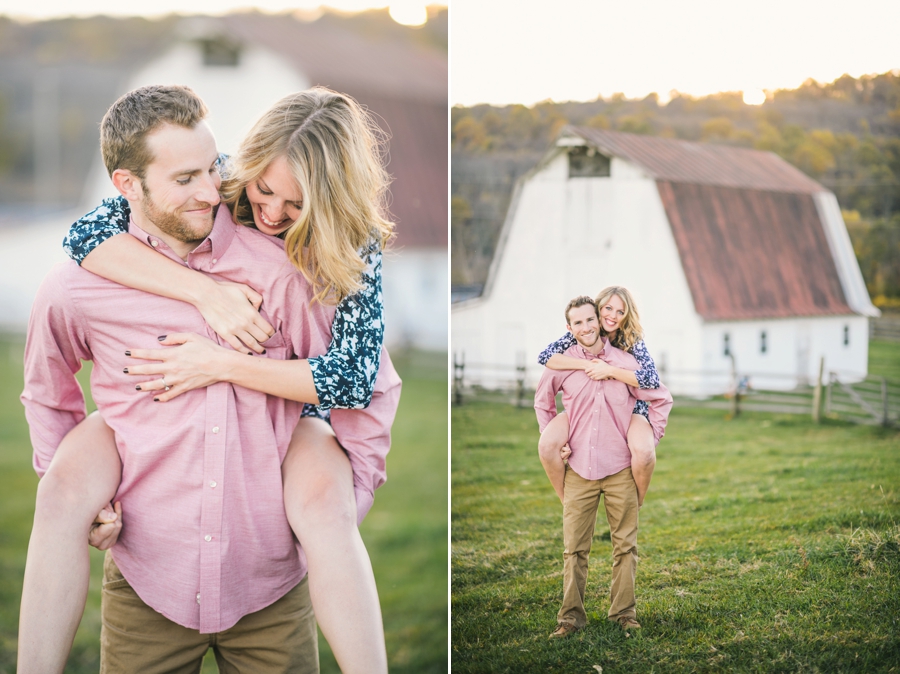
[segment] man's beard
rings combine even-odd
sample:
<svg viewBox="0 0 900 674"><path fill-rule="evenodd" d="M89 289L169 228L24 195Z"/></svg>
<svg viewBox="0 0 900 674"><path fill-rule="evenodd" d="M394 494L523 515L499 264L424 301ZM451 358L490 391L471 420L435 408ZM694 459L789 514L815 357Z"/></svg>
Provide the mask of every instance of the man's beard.
<svg viewBox="0 0 900 674"><path fill-rule="evenodd" d="M600 332L597 330L594 334L594 339L590 344L586 343L579 337L575 337L577 343L584 348L588 349L594 346L601 338Z"/></svg>
<svg viewBox="0 0 900 674"><path fill-rule="evenodd" d="M141 202L141 213L162 232L171 236L184 243L195 244L203 241L210 233L213 223L213 214L211 209L209 215L204 224L203 231L199 231L191 225L189 221L181 215L179 211L172 212L163 210L156 205L148 189L144 186L144 198ZM197 208L203 208L204 204L198 203Z"/></svg>

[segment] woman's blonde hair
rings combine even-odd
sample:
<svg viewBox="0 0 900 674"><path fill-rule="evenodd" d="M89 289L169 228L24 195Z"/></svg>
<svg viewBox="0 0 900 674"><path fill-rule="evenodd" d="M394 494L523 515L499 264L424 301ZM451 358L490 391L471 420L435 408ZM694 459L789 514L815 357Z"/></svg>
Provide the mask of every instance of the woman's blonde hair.
<svg viewBox="0 0 900 674"><path fill-rule="evenodd" d="M253 212L246 195L246 185L258 179L275 159L284 156L303 196L299 217L283 235L287 257L312 285L315 300L336 303L361 288L361 275L365 267L359 251L374 242L384 249L392 235L393 223L386 219L389 178L382 160L387 135L353 98L322 87L316 87L283 97L257 121L232 159L227 176L222 185L222 196L238 223L253 226Z"/></svg>
<svg viewBox="0 0 900 674"><path fill-rule="evenodd" d="M631 352L635 344L644 337L636 305L630 293L626 288L619 286L609 286L601 291L596 298L598 314L614 295L621 299L625 307L625 314L621 320L616 335L610 341L614 347ZM606 334L602 326L601 320L601 331Z"/></svg>

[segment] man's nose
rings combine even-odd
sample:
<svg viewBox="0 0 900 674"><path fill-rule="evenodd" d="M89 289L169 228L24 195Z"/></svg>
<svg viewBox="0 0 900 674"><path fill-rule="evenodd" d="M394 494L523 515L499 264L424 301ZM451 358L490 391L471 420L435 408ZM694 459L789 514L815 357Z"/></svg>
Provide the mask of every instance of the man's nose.
<svg viewBox="0 0 900 674"><path fill-rule="evenodd" d="M220 200L219 191L219 187L221 183L221 179L217 171L206 175L205 179L198 181L198 192L195 197L199 201L208 203L215 206Z"/></svg>

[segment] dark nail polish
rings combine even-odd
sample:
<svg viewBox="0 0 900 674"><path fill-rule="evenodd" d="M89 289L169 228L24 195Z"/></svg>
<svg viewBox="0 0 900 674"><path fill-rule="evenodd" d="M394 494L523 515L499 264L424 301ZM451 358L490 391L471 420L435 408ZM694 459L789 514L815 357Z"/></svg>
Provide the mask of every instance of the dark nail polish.
<svg viewBox="0 0 900 674"><path fill-rule="evenodd" d="M158 341L163 341L166 339L167 335L163 335L158 337Z"/></svg>
<svg viewBox="0 0 900 674"><path fill-rule="evenodd" d="M135 388L137 391L141 391L142 390L140 385L136 385Z"/></svg>
<svg viewBox="0 0 900 674"><path fill-rule="evenodd" d="M125 355L127 356L131 356L131 354L130 350L126 350L128 351L125 351Z"/></svg>
<svg viewBox="0 0 900 674"><path fill-rule="evenodd" d="M263 349L262 354L266 354L267 352L268 351L264 350Z"/></svg>
<svg viewBox="0 0 900 674"><path fill-rule="evenodd" d="M155 401L158 402L159 400L160 399L156 397L152 399Z"/></svg>
<svg viewBox="0 0 900 674"><path fill-rule="evenodd" d="M128 372L128 368L124 368L123 371L123 372L127 374Z"/></svg>

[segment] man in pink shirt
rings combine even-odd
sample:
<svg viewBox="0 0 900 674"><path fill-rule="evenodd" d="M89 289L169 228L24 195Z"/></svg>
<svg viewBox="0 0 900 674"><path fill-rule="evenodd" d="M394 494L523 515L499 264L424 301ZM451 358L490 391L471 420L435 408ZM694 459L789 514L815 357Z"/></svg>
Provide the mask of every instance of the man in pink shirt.
<svg viewBox="0 0 900 674"><path fill-rule="evenodd" d="M649 402L649 419L657 444L663 435L673 398L664 386L654 389L634 388L614 379L594 381L581 370L557 370L545 369L535 394L535 408L541 432L557 414L556 395L561 391L569 422L568 446L571 451L565 473L563 526L564 542L564 597L552 638L567 637L586 625L584 599L589 555L601 494L603 495L613 548L613 564L608 617L627 630L641 627L636 620L634 587L637 559L638 501L636 486L631 471L631 455L626 439L636 398ZM599 359L616 367L637 370L639 365L632 355L614 347L601 335L597 307L590 297L582 296L572 300L566 308L567 328L578 342L564 353L568 356L588 360Z"/></svg>
<svg viewBox="0 0 900 674"><path fill-rule="evenodd" d="M43 477L62 438L85 416L84 399L75 375L84 359L94 361L90 387L99 411L114 434L123 466L117 498L127 515L127 523L106 559L100 671L148 671L148 651L166 672L194 665L210 645L239 671L318 671L315 623L306 586L306 561L286 519L280 467L303 405L223 382L187 392L163 404L137 392L123 364L129 346L157 344L160 324L179 332L193 332L223 343L189 304L128 288L89 273L71 261L55 267L42 284L34 303L27 347L23 401L31 431L36 471ZM263 316L276 330L259 357L281 359L304 358L327 351L335 307L312 302L312 289L287 261L280 241L238 224L219 202L216 143L205 121L206 107L190 90L178 87L146 87L120 98L137 109L136 117L153 115L162 104L180 106L185 97L200 104L184 121L166 119L150 130L154 148L143 167L128 167L147 198L133 204L129 233L164 256L222 280L251 285L263 295ZM384 461L401 384L385 352L369 409L332 413L334 432L352 460L359 520L372 505L372 491L384 481Z"/></svg>

